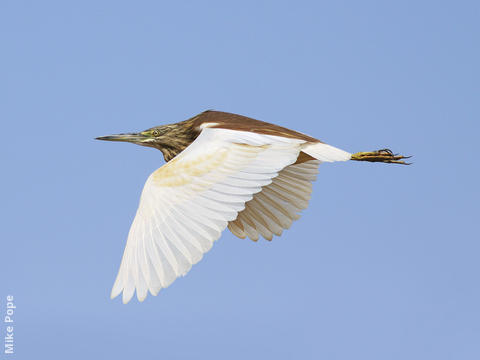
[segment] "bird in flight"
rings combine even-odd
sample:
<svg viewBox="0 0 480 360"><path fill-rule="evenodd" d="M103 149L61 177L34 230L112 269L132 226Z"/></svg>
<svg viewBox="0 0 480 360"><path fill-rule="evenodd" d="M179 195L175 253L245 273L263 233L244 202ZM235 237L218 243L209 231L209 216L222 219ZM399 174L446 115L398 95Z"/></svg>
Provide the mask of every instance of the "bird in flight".
<svg viewBox="0 0 480 360"><path fill-rule="evenodd" d="M119 271L111 293L112 299L122 293L123 304L129 302L135 292L139 301L143 301L149 292L154 295L171 284L178 276L183 276L200 260L227 227L235 236L256 241L261 237L271 241L274 235L278 236L300 217L299 212L307 207L319 166L323 162L346 161L351 160L403 164L406 157L394 154L389 149L351 154L305 134L272 124L235 114L209 110L182 122L154 127L141 132L97 137L98 140L129 142L158 149L162 152L166 163L149 176L144 186L137 212L130 229Z"/></svg>

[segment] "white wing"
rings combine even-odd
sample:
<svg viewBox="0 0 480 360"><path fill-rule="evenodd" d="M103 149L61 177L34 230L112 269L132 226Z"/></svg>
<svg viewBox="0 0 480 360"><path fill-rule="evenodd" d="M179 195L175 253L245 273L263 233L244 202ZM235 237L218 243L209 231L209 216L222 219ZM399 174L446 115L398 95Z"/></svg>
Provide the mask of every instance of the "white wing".
<svg viewBox="0 0 480 360"><path fill-rule="evenodd" d="M281 170L271 183L264 186L261 192L256 193L251 200L247 202L244 210L240 212L235 220L229 222L228 227L233 234L240 238L248 237L256 242L260 235L271 241L274 235L280 236L284 229L288 229L294 221L300 218L299 212L308 207L312 189L312 182L316 179L320 162L346 161L351 158L351 154L345 151L323 143L305 143L302 147L302 151L316 159L290 165Z"/></svg>
<svg viewBox="0 0 480 360"><path fill-rule="evenodd" d="M228 227L233 234L241 238L248 237L256 242L260 235L271 241L274 235L280 236L284 229L288 229L294 221L300 218L299 212L308 207L308 202L310 198L312 190L312 183L316 178L321 161L317 160L310 160L302 163L294 164L285 167L271 183L263 187L262 191L254 194L253 199L247 202L244 210L240 212L235 220L229 222Z"/></svg>
<svg viewBox="0 0 480 360"><path fill-rule="evenodd" d="M306 142L302 140L231 130L206 128L192 144L176 157L150 175L144 187L137 212L129 233L119 272L111 293L112 298L123 292L123 302L127 303L132 297L136 289L138 299L143 302L148 292L156 296L160 289L168 286L178 277L187 273L193 264L197 263L219 237L230 221L236 219L238 213L244 209L247 202L266 185L270 184L282 169L295 162L302 146Z"/></svg>

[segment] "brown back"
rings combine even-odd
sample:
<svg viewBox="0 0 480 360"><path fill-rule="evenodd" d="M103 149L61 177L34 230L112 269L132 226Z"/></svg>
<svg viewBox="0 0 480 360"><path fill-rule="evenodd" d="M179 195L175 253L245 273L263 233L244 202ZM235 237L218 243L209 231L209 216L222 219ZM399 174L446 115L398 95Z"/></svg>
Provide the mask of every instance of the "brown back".
<svg viewBox="0 0 480 360"><path fill-rule="evenodd" d="M211 110L207 110L188 120L189 121L193 121L196 128L205 123L217 123L211 128L219 128L253 132L256 133L280 136L288 138L294 138L316 143L321 141L305 134L283 127L244 116L231 113L217 111Z"/></svg>

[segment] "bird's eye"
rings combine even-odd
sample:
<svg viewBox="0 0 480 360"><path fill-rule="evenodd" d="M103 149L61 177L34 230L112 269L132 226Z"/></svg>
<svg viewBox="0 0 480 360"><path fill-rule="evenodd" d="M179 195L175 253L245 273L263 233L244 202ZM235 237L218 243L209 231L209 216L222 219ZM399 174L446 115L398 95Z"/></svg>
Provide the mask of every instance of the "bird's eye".
<svg viewBox="0 0 480 360"><path fill-rule="evenodd" d="M158 137L160 135L160 131L158 129L154 129L152 133L153 136Z"/></svg>

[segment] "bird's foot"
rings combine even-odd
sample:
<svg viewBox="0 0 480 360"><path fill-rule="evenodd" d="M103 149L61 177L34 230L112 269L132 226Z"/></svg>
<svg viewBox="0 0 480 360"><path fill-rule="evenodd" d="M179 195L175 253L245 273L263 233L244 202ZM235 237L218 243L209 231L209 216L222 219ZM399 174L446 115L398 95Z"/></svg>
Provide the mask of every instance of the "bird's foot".
<svg viewBox="0 0 480 360"><path fill-rule="evenodd" d="M365 152L359 152L351 155L351 160L360 161L378 162L389 163L393 163L406 165L410 165L411 163L404 162L403 159L407 159L412 156L403 156L398 154L394 154L391 150L387 149L382 149L377 151Z"/></svg>

